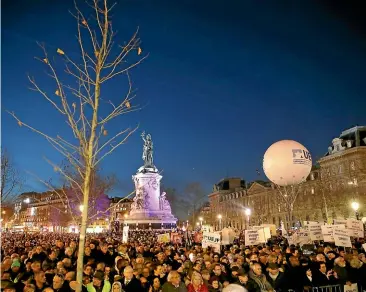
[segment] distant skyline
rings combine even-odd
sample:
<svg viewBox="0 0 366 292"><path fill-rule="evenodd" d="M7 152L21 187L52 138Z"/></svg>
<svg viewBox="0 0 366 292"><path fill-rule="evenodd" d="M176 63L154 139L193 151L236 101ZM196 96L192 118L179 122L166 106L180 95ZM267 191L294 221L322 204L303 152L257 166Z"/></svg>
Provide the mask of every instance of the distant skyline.
<svg viewBox="0 0 366 292"><path fill-rule="evenodd" d="M111 125L110 131L140 124L140 130L102 164L103 173L116 175L120 183L111 195L126 196L134 187L131 177L143 163L141 132L151 133L155 145L154 162L163 175L162 183L181 192L188 183L199 181L208 193L216 182L225 177L241 177L247 181L266 179L262 170L262 159L265 151L274 142L284 139L293 139L303 144L311 153L314 160L325 154L332 139L339 136L342 130L357 125L366 125L366 16L359 7L338 1L220 1L121 0L114 9L113 26L118 32L116 43L124 43L139 25L143 51L150 54L149 58L131 73L134 86L138 89L136 102L142 106L141 110L122 117ZM73 11L73 0L18 1L2 1L2 147L7 148L17 167L27 178L24 191L43 191L47 189L29 172L44 180L51 180L56 184L60 179L43 157L58 163L63 159L42 137L18 125L4 110L14 111L25 121L46 132L67 136L70 132L63 120L40 95L28 89L27 73L33 75L47 91L54 91L52 80L45 75L43 67L33 58L42 54L35 41L44 42L51 53L59 47L77 57L78 53L75 21L68 11ZM118 78L102 93L111 100L124 96L125 89Z"/></svg>

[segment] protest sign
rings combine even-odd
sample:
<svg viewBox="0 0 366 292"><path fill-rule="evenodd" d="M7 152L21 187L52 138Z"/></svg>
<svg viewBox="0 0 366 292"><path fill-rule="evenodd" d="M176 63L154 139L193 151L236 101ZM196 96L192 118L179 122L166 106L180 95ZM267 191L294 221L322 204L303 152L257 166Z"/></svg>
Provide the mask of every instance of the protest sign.
<svg viewBox="0 0 366 292"><path fill-rule="evenodd" d="M309 233L309 231L305 230L301 230L303 231L298 231L297 234L298 238L298 242L297 243L301 246L305 244L309 244L311 243L311 239Z"/></svg>
<svg viewBox="0 0 366 292"><path fill-rule="evenodd" d="M295 233L293 234L287 238L289 246L290 245L297 245L298 241L298 235L299 234Z"/></svg>
<svg viewBox="0 0 366 292"><path fill-rule="evenodd" d="M364 227L362 221L354 219L347 219L346 222L346 228L349 236L361 238L365 237L364 236Z"/></svg>
<svg viewBox="0 0 366 292"><path fill-rule="evenodd" d="M128 241L128 238L129 226L123 226L122 242L125 243L129 242Z"/></svg>
<svg viewBox="0 0 366 292"><path fill-rule="evenodd" d="M269 227L271 236L275 236L277 235L277 231L276 226L275 224L261 224L261 227Z"/></svg>
<svg viewBox="0 0 366 292"><path fill-rule="evenodd" d="M263 228L262 229L256 230L245 230L245 244L248 245L255 245L266 242L265 235Z"/></svg>
<svg viewBox="0 0 366 292"><path fill-rule="evenodd" d="M202 232L195 232L194 235L194 242L197 243L201 243L202 241L203 236Z"/></svg>
<svg viewBox="0 0 366 292"><path fill-rule="evenodd" d="M347 221L348 220L342 219L334 219L333 222L334 225L345 225L346 227Z"/></svg>
<svg viewBox="0 0 366 292"><path fill-rule="evenodd" d="M223 228L221 232L221 244L223 245L227 245L232 244L236 236L236 234L234 230L230 228Z"/></svg>
<svg viewBox="0 0 366 292"><path fill-rule="evenodd" d="M318 241L323 240L323 236L321 226L321 224L317 223L313 224L309 224L308 227L310 239L313 241Z"/></svg>
<svg viewBox="0 0 366 292"><path fill-rule="evenodd" d="M169 243L170 241L170 234L168 233L164 233L166 234L159 234L157 240L160 243Z"/></svg>
<svg viewBox="0 0 366 292"><path fill-rule="evenodd" d="M324 242L334 242L333 229L333 225L322 225L321 228L321 230L323 237Z"/></svg>
<svg viewBox="0 0 366 292"><path fill-rule="evenodd" d="M171 242L175 244L182 243L182 237L179 233L173 232L175 233L171 233Z"/></svg>
<svg viewBox="0 0 366 292"><path fill-rule="evenodd" d="M347 231L344 226L345 225L334 225L333 235L334 237L336 247L337 246L348 247L352 247L351 241Z"/></svg>
<svg viewBox="0 0 366 292"><path fill-rule="evenodd" d="M202 225L201 229L203 233L204 232L214 232L214 228L210 225L205 224L207 225Z"/></svg>
<svg viewBox="0 0 366 292"><path fill-rule="evenodd" d="M215 252L220 252L221 239L221 235L219 233L211 232L205 232L203 233L202 246L204 248L208 248L206 247L211 246Z"/></svg>

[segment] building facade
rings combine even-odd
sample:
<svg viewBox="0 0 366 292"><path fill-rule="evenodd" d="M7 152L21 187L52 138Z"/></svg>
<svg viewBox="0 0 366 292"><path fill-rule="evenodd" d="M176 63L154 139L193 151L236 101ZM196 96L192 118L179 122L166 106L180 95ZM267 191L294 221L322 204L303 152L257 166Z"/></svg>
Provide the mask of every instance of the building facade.
<svg viewBox="0 0 366 292"><path fill-rule="evenodd" d="M68 199L67 190L63 189L58 190L50 191L41 193L33 192L22 193L17 199L14 205L14 213L11 224L13 230L26 231L39 231L62 232L79 232L82 210L79 200L73 197ZM108 230L110 225L109 218L109 213L99 209L101 204L98 201L93 204L97 204L99 208L94 208L92 201L89 207L89 220L87 228L87 232L100 232ZM109 205L109 199L106 195L102 195L103 201L108 199L107 209Z"/></svg>
<svg viewBox="0 0 366 292"><path fill-rule="evenodd" d="M111 221L116 221L123 222L128 216L131 209L131 205L134 201L131 199L127 198L113 197L115 198L111 198L110 205L111 210L110 214L111 218L110 216Z"/></svg>
<svg viewBox="0 0 366 292"><path fill-rule="evenodd" d="M366 216L366 127L354 127L342 132L340 136L332 141L325 156L320 159L305 182L290 188L281 188L268 182L256 181L246 185L238 182L243 180L236 178L224 179L214 186L214 190L209 196L211 212L209 219L211 224L217 228L229 226L242 229L249 225L258 225L266 223L275 224L279 227L282 221L287 227L302 225L304 221L330 221L335 218L360 217ZM356 213L351 207L352 202L357 202L360 206ZM290 213L290 203L294 203ZM250 215L245 211L249 209Z"/></svg>

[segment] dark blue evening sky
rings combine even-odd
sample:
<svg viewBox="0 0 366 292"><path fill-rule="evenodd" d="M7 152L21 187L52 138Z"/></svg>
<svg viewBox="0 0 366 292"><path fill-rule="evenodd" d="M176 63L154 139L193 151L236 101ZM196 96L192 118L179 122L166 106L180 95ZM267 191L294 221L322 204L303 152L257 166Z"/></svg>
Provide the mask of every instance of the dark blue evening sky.
<svg viewBox="0 0 366 292"><path fill-rule="evenodd" d="M140 123L140 131L103 163L103 172L116 174L121 183L112 194L122 196L134 189L130 176L141 166L142 143L140 135L142 129L152 134L155 147L155 161L158 168L163 171L163 181L166 186L182 189L189 182L200 181L208 192L213 183L226 176L239 176L249 181L257 178L256 169L260 169L264 152L273 142L283 139L294 139L305 145L315 158L323 155L332 139L348 126L366 124L366 48L365 33L320 1L207 1L131 0L119 2L114 11L113 27L119 31L116 42L123 43L139 25L143 51L151 53L149 57L138 69L132 71L133 82L138 89L138 103L144 106L142 110L120 118L110 132ZM50 178L57 182L57 176L42 157L58 162L62 159L53 148L41 137L18 125L4 110L15 111L23 120L48 133L66 134L69 130L62 119L40 95L29 90L26 74L31 72L47 91L55 91L52 82L44 73L44 67L33 58L42 54L35 41L44 41L53 53L58 47L77 56L76 30L75 21L67 11L73 9L73 0L51 0L25 1L3 1L2 16L2 146L7 148L21 172L29 171L46 180ZM103 90L104 95L116 100L124 96L124 88L118 80ZM24 191L45 189L36 179L27 173L27 183Z"/></svg>

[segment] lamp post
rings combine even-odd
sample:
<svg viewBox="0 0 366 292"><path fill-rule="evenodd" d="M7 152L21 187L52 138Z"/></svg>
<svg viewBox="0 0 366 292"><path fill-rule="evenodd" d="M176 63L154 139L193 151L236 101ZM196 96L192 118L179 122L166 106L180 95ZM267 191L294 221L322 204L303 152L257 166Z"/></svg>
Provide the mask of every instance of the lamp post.
<svg viewBox="0 0 366 292"><path fill-rule="evenodd" d="M359 215L358 211L359 207L360 206L358 202L354 201L351 203L351 206L353 210L354 210L356 219L359 220Z"/></svg>
<svg viewBox="0 0 366 292"><path fill-rule="evenodd" d="M203 218L201 217L199 217L199 219L201 227L202 229L202 226Z"/></svg>
<svg viewBox="0 0 366 292"><path fill-rule="evenodd" d="M250 221L251 209L247 208L245 210L245 214L247 217L247 222L246 226L247 224L246 228L247 227L246 229L248 229L250 225Z"/></svg>
<svg viewBox="0 0 366 292"><path fill-rule="evenodd" d="M221 223L222 225L222 216L220 213L217 217L219 220L219 230L223 229L222 228Z"/></svg>

